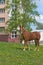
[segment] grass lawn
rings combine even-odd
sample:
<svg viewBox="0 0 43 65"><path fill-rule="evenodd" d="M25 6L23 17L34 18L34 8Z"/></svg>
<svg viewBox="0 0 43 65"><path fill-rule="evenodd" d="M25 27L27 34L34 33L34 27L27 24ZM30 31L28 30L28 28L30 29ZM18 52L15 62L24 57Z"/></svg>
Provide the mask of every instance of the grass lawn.
<svg viewBox="0 0 43 65"><path fill-rule="evenodd" d="M22 44L18 44L5 42L0 42L0 65L43 65L43 46L40 46L40 51L34 51L34 47L36 46L33 45L29 45L31 46L31 50L29 51L30 50L23 51L22 49L23 45Z"/></svg>

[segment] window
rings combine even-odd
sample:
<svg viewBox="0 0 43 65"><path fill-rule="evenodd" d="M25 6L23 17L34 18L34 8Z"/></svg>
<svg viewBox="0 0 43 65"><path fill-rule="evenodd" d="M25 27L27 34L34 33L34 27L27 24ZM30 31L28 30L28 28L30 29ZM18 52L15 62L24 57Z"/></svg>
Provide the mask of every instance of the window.
<svg viewBox="0 0 43 65"><path fill-rule="evenodd" d="M17 32L15 30L13 33L12 31L11 38L16 38L17 36Z"/></svg>
<svg viewBox="0 0 43 65"><path fill-rule="evenodd" d="M0 32L4 32L5 30L5 28L4 27L0 27Z"/></svg>
<svg viewBox="0 0 43 65"><path fill-rule="evenodd" d="M5 9L0 9L0 13L5 13Z"/></svg>
<svg viewBox="0 0 43 65"><path fill-rule="evenodd" d="M5 22L5 18L0 18L0 22Z"/></svg>
<svg viewBox="0 0 43 65"><path fill-rule="evenodd" d="M5 0L0 0L0 4L5 4Z"/></svg>

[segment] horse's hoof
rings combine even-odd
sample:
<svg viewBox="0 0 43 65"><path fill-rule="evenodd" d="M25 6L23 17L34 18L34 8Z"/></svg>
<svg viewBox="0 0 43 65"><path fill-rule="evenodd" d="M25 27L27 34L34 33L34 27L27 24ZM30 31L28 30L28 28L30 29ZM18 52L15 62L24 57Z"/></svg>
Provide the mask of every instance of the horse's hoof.
<svg viewBox="0 0 43 65"><path fill-rule="evenodd" d="M36 48L33 50L36 51L38 49Z"/></svg>
<svg viewBox="0 0 43 65"><path fill-rule="evenodd" d="M33 50L36 51L36 49Z"/></svg>
<svg viewBox="0 0 43 65"><path fill-rule="evenodd" d="M25 48L22 50L25 51Z"/></svg>
<svg viewBox="0 0 43 65"><path fill-rule="evenodd" d="M39 51L39 50L40 49L36 50Z"/></svg>
<svg viewBox="0 0 43 65"><path fill-rule="evenodd" d="M29 50L30 52L30 47Z"/></svg>

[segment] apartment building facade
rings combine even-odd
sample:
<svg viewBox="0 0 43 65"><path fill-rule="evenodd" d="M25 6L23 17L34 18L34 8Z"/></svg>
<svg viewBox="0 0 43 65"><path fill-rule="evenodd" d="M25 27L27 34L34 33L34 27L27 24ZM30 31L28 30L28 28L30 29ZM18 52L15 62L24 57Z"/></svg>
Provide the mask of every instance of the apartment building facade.
<svg viewBox="0 0 43 65"><path fill-rule="evenodd" d="M6 21L7 23L9 16L8 18L8 13L6 9L5 10L6 2L5 0L0 0L0 32L4 32L6 27Z"/></svg>

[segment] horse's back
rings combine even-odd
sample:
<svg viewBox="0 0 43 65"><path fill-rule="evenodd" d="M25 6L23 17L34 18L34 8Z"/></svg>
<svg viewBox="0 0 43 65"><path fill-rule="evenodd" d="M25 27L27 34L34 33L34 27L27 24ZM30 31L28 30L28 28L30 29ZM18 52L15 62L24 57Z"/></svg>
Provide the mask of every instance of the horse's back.
<svg viewBox="0 0 43 65"><path fill-rule="evenodd" d="M31 32L25 31L23 34L24 39L27 40L39 40L40 38L40 33L38 32Z"/></svg>
<svg viewBox="0 0 43 65"><path fill-rule="evenodd" d="M40 38L40 32L32 32L33 36L37 39L39 40Z"/></svg>

